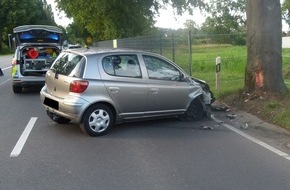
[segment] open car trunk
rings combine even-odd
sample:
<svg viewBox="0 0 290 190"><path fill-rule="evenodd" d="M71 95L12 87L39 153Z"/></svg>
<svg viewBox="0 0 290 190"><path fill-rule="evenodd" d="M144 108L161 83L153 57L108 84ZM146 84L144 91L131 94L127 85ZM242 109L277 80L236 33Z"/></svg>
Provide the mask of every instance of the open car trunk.
<svg viewBox="0 0 290 190"><path fill-rule="evenodd" d="M17 51L17 62L20 66L20 72L22 76L44 76L46 72L49 68L55 59L61 51L63 41L62 36L62 30L58 27L46 25L24 25L16 27L13 31L15 36L14 41L16 46L19 51Z"/></svg>
<svg viewBox="0 0 290 190"><path fill-rule="evenodd" d="M60 52L59 48L55 46L24 46L20 51L20 71L23 76L34 76L45 75L46 71L48 70L55 59Z"/></svg>

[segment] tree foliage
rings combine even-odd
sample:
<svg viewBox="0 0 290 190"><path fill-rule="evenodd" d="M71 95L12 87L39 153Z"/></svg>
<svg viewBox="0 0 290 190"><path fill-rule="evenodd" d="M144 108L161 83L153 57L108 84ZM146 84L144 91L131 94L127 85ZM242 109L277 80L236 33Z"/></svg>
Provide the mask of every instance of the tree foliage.
<svg viewBox="0 0 290 190"><path fill-rule="evenodd" d="M224 0L211 0L209 6L209 12L208 10L209 15L206 19L205 24L204 22L201 29L204 33L213 35L220 34L228 34L228 39L223 39L225 43L244 45L245 44L245 40L242 35L240 36L235 36L235 38L232 37L231 34L244 33L245 31L245 22L246 18L245 11L245 0L230 0L232 1Z"/></svg>
<svg viewBox="0 0 290 190"><path fill-rule="evenodd" d="M243 29L245 25L246 14L245 16L245 0L230 0L232 1L224 0L211 0L210 4L210 8L209 11L210 15L206 20L204 26L208 33L229 34L235 32L240 32L242 27Z"/></svg>
<svg viewBox="0 0 290 190"><path fill-rule="evenodd" d="M282 5L282 17L286 22L288 25L289 27L290 25L290 0L284 0L283 4Z"/></svg>
<svg viewBox="0 0 290 190"><path fill-rule="evenodd" d="M85 39L89 37L91 37L90 33L88 32L83 24L84 23L78 23L76 19L73 23L69 24L70 25L66 28L67 32L67 38L66 38L70 44L79 44L84 45L85 42L87 46L92 44L87 43Z"/></svg>
<svg viewBox="0 0 290 190"><path fill-rule="evenodd" d="M85 27L86 30L97 40L103 40L117 38L124 38L149 34L154 27L154 18L161 7L169 4L176 9L178 14L182 14L183 10L192 10L191 7L206 7L206 4L201 0L165 0L161 1L153 0L113 0L109 1L105 0L56 0L59 9L64 11L68 17L72 18Z"/></svg>
<svg viewBox="0 0 290 190"><path fill-rule="evenodd" d="M2 40L7 41L7 35L12 32L13 28L17 26L22 25L39 24L56 25L51 7L52 6L47 4L46 0L32 0L28 1L24 0L0 0L0 28L0 51L2 48Z"/></svg>

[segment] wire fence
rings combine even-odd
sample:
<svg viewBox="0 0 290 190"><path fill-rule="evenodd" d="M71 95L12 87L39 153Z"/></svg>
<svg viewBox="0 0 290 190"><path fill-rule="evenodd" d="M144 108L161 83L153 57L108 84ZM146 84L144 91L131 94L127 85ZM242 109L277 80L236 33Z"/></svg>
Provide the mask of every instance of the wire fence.
<svg viewBox="0 0 290 190"><path fill-rule="evenodd" d="M162 55L170 59L179 65L190 75L205 80L213 88L217 88L216 83L217 83L216 74L216 58L221 57L221 72L220 70L221 79L220 88L230 91L234 89L242 88L244 84L244 73L246 62L247 53L246 52L245 40L246 34L230 34L208 35L197 35L190 32L183 32L175 33L168 31L169 32L164 32L154 36L137 37L104 41L94 42L93 46L97 47L126 48L137 49L157 53Z"/></svg>

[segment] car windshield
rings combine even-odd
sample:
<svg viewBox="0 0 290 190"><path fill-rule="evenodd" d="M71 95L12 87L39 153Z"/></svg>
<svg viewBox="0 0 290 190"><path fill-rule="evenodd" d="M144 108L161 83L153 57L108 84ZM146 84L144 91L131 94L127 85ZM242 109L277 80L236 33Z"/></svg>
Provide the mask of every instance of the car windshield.
<svg viewBox="0 0 290 190"><path fill-rule="evenodd" d="M77 77L82 77L85 65L85 60L86 60L83 56L75 54L69 53L65 53L67 54L61 54L54 64L53 64L51 69L58 73L63 75Z"/></svg>

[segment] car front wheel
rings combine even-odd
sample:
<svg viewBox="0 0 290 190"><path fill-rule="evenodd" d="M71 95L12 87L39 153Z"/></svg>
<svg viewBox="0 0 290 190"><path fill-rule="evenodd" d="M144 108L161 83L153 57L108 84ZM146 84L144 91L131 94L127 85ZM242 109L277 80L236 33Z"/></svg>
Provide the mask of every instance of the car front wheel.
<svg viewBox="0 0 290 190"><path fill-rule="evenodd" d="M199 99L198 100L197 98L193 100L185 113L181 117L180 116L181 120L186 121L194 121L201 120L204 116L204 112L202 104Z"/></svg>
<svg viewBox="0 0 290 190"><path fill-rule="evenodd" d="M88 108L85 112L83 116L82 121L80 125L82 131L91 136L100 136L105 134L109 131L112 126L114 121L113 114L111 110L108 106L101 104L97 104Z"/></svg>

